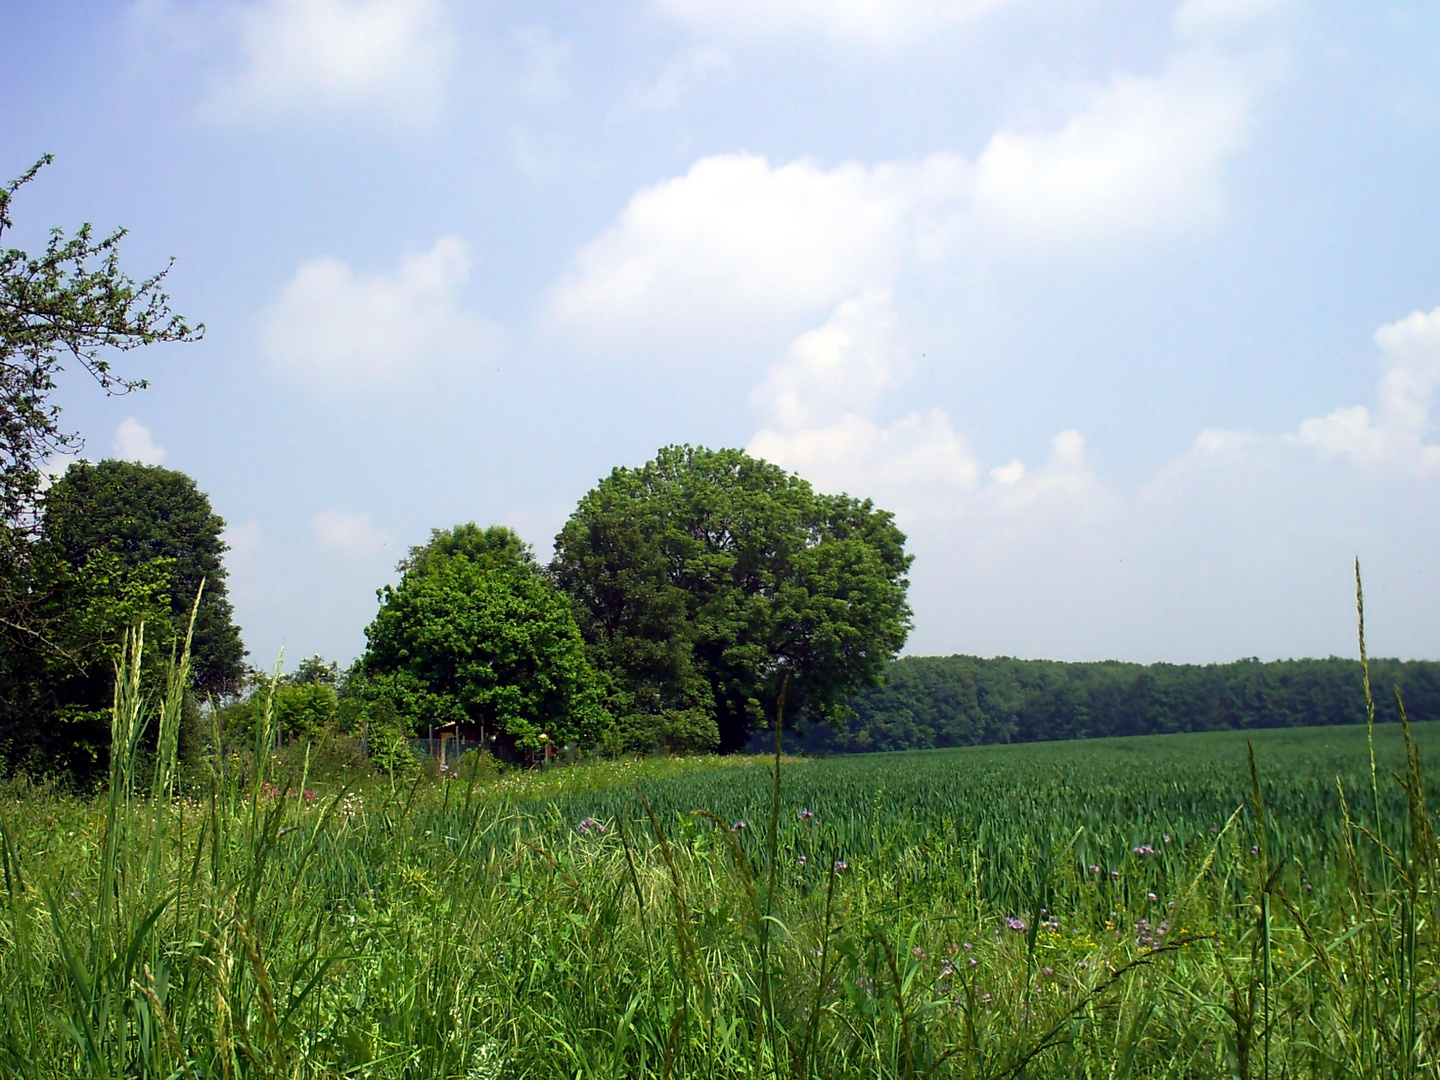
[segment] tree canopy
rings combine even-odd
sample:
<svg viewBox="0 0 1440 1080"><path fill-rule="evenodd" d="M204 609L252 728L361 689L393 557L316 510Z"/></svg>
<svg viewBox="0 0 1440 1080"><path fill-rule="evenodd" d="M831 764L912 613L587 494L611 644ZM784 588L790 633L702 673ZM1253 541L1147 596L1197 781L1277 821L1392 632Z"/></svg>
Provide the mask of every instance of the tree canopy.
<svg viewBox="0 0 1440 1080"><path fill-rule="evenodd" d="M595 742L607 724L597 683L568 602L542 573L529 549L509 528L468 525L434 532L429 543L414 549L400 565L400 584L379 590L380 610L366 631L368 646L360 667L368 695L391 706L412 731L453 722L477 726L499 752L534 752L545 743Z"/></svg>
<svg viewBox="0 0 1440 1080"><path fill-rule="evenodd" d="M228 548L222 537L225 524L191 477L179 471L132 462L107 460L95 464L76 463L44 494L40 552L60 557L70 567L83 568L101 552L115 556L119 566L131 571L164 559L164 590L174 631L183 632L202 580L206 585L196 615L192 648L194 686L202 693L227 693L235 690L244 671L244 649L228 596L223 554Z"/></svg>
<svg viewBox="0 0 1440 1080"><path fill-rule="evenodd" d="M910 626L905 538L889 513L850 496L818 494L801 478L738 450L671 446L641 468L618 468L585 496L557 538L551 574L575 602L578 621L596 666L604 673L622 744L637 749L654 740L689 747L741 748L754 730L773 724L780 687L786 684L789 713L815 723L839 719L855 690L872 683L903 644Z"/></svg>

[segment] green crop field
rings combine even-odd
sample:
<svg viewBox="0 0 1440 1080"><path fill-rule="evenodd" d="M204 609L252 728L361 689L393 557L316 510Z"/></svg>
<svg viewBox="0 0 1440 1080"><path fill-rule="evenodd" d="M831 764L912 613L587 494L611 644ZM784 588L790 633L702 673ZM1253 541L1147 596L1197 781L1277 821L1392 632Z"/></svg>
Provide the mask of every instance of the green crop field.
<svg viewBox="0 0 1440 1080"><path fill-rule="evenodd" d="M158 766L146 773L134 752L140 690L123 685L109 792L88 800L12 785L0 803L4 873L0 897L0 1073L33 1077L1211 1077L1440 1076L1440 931L1433 807L1440 723L1413 724L1411 757L1398 724L1376 727L1372 747L1364 726L1253 732L1254 773L1243 732L797 760L772 758L640 759L519 773L326 786L236 754L178 784L171 749L180 710L173 692L161 709Z"/></svg>

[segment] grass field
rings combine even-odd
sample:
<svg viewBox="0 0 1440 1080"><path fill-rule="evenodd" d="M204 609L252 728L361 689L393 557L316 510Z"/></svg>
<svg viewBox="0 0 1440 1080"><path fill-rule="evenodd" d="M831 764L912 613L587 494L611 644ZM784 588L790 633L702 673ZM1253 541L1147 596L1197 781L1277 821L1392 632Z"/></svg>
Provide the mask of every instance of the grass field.
<svg viewBox="0 0 1440 1080"><path fill-rule="evenodd" d="M1435 835L1422 800L1437 794L1415 777L1440 754L1440 723L1413 724L1413 758L1395 725L1374 730L1375 772L1365 727L1253 732L1254 773L1243 733L1224 733L807 760L771 759L656 759L558 768L494 780L367 781L346 790L321 786L223 760L204 784L176 787L172 748L180 709L174 688L161 709L159 766L138 795L133 767L140 689L122 694L111 792L87 801L12 785L0 804L4 873L0 897L0 1073L38 1077L1182 1077L1440 1076L1440 928Z"/></svg>

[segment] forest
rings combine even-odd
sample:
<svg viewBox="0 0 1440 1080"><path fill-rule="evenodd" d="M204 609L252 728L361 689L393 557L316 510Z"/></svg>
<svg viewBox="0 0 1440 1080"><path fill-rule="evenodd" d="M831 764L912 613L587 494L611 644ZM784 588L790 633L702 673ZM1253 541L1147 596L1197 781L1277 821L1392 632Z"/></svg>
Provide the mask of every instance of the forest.
<svg viewBox="0 0 1440 1080"><path fill-rule="evenodd" d="M887 667L882 685L861 691L850 702L852 715L841 727L813 727L805 733L806 749L836 752L894 751L1002 743L1225 730L1300 727L1355 723L1366 717L1365 695L1360 661L1335 657L1264 662L1254 658L1206 665L1124 663L1115 661L1081 663L956 655L945 657L904 657ZM1391 689L1401 693L1411 720L1440 718L1440 662L1371 659L1370 678L1377 688L1376 722L1398 720Z"/></svg>

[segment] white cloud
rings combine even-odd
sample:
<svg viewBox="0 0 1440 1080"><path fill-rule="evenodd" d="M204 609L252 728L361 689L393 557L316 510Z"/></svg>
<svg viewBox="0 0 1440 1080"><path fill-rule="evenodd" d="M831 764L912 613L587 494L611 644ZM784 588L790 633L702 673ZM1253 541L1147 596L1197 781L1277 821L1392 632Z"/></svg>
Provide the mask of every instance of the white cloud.
<svg viewBox="0 0 1440 1080"><path fill-rule="evenodd" d="M1223 169L1248 143L1255 97L1272 72L1265 55L1238 60L1204 46L1179 51L1156 76L1117 75L1063 122L1050 129L998 130L973 160L951 152L871 165L851 161L828 169L808 158L780 165L747 153L700 158L685 174L637 191L609 230L581 248L551 295L551 312L560 322L602 341L734 339L752 333L793 332L795 321L812 318L867 289L891 286L906 269L960 260L976 267L995 259L1092 256L1205 227L1223 212Z"/></svg>
<svg viewBox="0 0 1440 1080"><path fill-rule="evenodd" d="M676 108L696 85L715 75L734 75L734 64L729 52L712 45L706 45L685 50L671 59L654 83L644 90L634 94L628 103L631 108L647 111L658 111Z"/></svg>
<svg viewBox="0 0 1440 1080"><path fill-rule="evenodd" d="M378 553L394 543L394 538L374 527L367 514L327 510L315 516L311 523L312 533L323 548L348 556L364 556Z"/></svg>
<svg viewBox="0 0 1440 1080"><path fill-rule="evenodd" d="M1070 120L1054 131L1001 131L993 136L975 162L970 216L975 227L1005 239L1044 246L1063 244L1109 245L1131 238L1165 236L1214 219L1223 208L1222 170L1247 142L1257 76L1249 64L1236 64L1204 52L1179 55L1159 77L1117 76Z"/></svg>
<svg viewBox="0 0 1440 1080"><path fill-rule="evenodd" d="M638 191L610 231L583 247L552 295L553 310L563 320L599 334L621 334L640 327L694 336L697 331L722 331L737 318L762 321L817 314L871 284L888 282L901 262L907 216L917 204L924 177L946 168L942 161L869 168L852 162L827 171L806 158L780 167L751 154L725 154L702 158L684 175Z"/></svg>
<svg viewBox="0 0 1440 1080"><path fill-rule="evenodd" d="M117 458L152 465L159 465L166 459L166 450L154 442L151 429L140 424L135 417L128 417L117 426L113 447Z"/></svg>
<svg viewBox="0 0 1440 1080"><path fill-rule="evenodd" d="M974 488L979 470L942 409L910 414L885 427L869 418L883 390L905 376L910 366L896 333L896 319L888 290L875 290L840 305L826 324L803 334L793 342L785 359L771 367L765 382L752 393L752 401L766 413L770 424L751 437L749 452L804 475L823 490L845 490L854 494L882 499L894 509L919 513L952 508L956 494Z"/></svg>
<svg viewBox="0 0 1440 1080"><path fill-rule="evenodd" d="M909 367L896 341L896 318L889 290L873 290L840 305L825 325L807 332L794 341L785 360L770 367L766 382L752 393L752 401L767 411L777 428L794 429L836 418L857 409L869 409L883 390Z"/></svg>
<svg viewBox="0 0 1440 1080"><path fill-rule="evenodd" d="M458 310L454 295L468 277L471 262L466 244L451 235L438 240L430 252L405 258L396 275L357 275L346 262L327 256L304 263L264 319L261 332L267 357L278 370L320 386L339 388L365 382L390 380L426 367L489 358L499 346L499 330Z"/></svg>
<svg viewBox="0 0 1440 1080"><path fill-rule="evenodd" d="M655 7L666 16L697 31L727 37L771 38L798 35L813 35L883 47L914 42L935 31L967 23L994 10L1007 6L1012 0L655 0Z"/></svg>
<svg viewBox="0 0 1440 1080"><path fill-rule="evenodd" d="M1340 455L1364 465L1390 464L1425 476L1440 467L1440 446L1425 440L1432 434L1431 407L1435 389L1440 382L1440 306L1427 313L1416 311L1405 318L1378 328L1374 337L1381 350L1385 366L1378 384L1374 414L1364 404L1338 408L1325 416L1305 420L1288 440L1331 456Z"/></svg>
<svg viewBox="0 0 1440 1080"><path fill-rule="evenodd" d="M175 48L191 53L233 47L237 63L216 85L206 110L216 117L230 119L249 115L353 109L380 112L400 122L429 118L437 110L454 49L445 0L244 0L202 4L169 0L139 0L134 9L136 21Z"/></svg>
<svg viewBox="0 0 1440 1080"><path fill-rule="evenodd" d="M1036 511L1049 515L1058 504L1089 514L1108 497L1085 459L1085 441L1078 431L1066 430L1054 437L1047 461L1031 471L1019 459L989 470L990 484L981 484L981 467L945 412L938 408L911 412L886 425L873 418L884 390L903 381L911 366L897 331L897 322L888 291L873 291L840 305L828 323L797 338L783 361L774 365L751 399L767 414L768 423L751 438L747 451L801 474L823 490L839 490L875 499L907 521L975 515L997 536L1033 526Z"/></svg>

